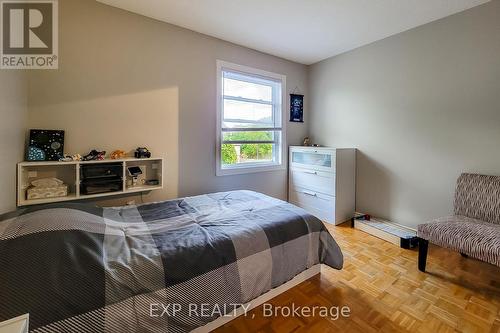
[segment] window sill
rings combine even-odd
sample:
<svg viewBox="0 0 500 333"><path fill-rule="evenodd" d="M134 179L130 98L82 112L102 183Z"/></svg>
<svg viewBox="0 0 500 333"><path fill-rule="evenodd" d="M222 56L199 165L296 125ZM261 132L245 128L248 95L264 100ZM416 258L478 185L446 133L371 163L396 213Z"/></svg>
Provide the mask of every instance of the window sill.
<svg viewBox="0 0 500 333"><path fill-rule="evenodd" d="M235 175L248 174L264 172L275 171L282 171L286 169L284 165L263 165L261 166L242 166L230 168L217 168L216 176L224 176Z"/></svg>

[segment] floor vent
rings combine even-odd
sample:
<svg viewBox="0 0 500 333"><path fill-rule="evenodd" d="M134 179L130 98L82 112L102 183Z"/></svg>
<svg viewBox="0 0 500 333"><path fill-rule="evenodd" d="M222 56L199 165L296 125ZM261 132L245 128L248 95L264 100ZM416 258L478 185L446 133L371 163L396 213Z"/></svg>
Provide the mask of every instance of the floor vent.
<svg viewBox="0 0 500 333"><path fill-rule="evenodd" d="M352 222L352 226L356 229L360 230L387 241L406 249L408 249L416 247L418 243L417 235L415 230L405 227L393 222L377 218L374 218L364 214L356 214L356 216Z"/></svg>

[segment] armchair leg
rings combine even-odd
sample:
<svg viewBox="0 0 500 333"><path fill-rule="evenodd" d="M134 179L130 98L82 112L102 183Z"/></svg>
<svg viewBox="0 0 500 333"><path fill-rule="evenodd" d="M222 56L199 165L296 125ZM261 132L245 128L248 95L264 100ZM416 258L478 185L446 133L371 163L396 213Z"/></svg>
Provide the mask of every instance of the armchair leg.
<svg viewBox="0 0 500 333"><path fill-rule="evenodd" d="M419 239L419 245L418 264L418 269L423 272L425 273L428 248L428 241L424 239L420 238Z"/></svg>

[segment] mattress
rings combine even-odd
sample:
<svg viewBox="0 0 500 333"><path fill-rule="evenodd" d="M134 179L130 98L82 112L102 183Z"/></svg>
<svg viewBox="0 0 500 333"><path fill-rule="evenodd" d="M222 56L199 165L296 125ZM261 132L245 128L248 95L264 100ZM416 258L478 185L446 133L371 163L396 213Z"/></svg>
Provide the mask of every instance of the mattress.
<svg viewBox="0 0 500 333"><path fill-rule="evenodd" d="M26 208L0 217L0 322L26 313L30 314L30 332L188 332L232 311L234 307L243 304L288 281L301 272L319 263L323 263L337 269L342 269L343 257L340 249L321 221L294 205L251 191L235 191L210 194L136 206L100 208L89 205L72 203Z"/></svg>

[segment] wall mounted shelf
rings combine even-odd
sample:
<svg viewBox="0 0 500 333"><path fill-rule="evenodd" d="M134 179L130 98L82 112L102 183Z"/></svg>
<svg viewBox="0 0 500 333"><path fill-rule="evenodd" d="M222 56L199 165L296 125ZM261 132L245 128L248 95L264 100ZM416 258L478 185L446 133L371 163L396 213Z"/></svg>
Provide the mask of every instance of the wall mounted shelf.
<svg viewBox="0 0 500 333"><path fill-rule="evenodd" d="M162 158L153 158L143 159L128 158L115 160L108 159L100 161L82 161L60 162L40 161L42 162L22 162L17 164L17 206L24 206L78 200L106 197L134 193L147 192L155 190L163 189L163 173L164 167ZM81 191L82 175L82 166L91 165L107 166L112 164L120 164L122 171L121 188L113 192L90 194L85 194ZM27 200L27 192L34 180L44 178L56 178L62 180L68 188L68 196L40 198ZM141 167L142 175L138 176L136 185L133 185L132 178L127 171L127 167ZM148 180L157 180L159 184L151 185L146 185Z"/></svg>

